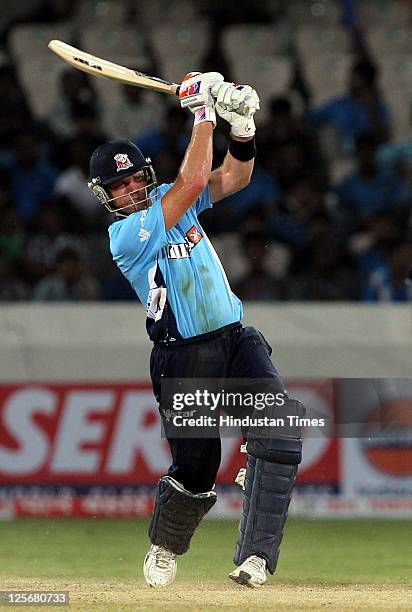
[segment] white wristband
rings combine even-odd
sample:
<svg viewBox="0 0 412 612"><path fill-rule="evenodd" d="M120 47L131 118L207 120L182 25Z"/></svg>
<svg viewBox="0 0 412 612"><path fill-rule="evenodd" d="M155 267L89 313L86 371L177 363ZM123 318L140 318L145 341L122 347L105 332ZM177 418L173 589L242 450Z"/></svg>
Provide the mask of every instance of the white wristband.
<svg viewBox="0 0 412 612"><path fill-rule="evenodd" d="M194 126L206 121L212 121L214 128L216 125L216 114L214 108L206 106L202 107L195 113Z"/></svg>

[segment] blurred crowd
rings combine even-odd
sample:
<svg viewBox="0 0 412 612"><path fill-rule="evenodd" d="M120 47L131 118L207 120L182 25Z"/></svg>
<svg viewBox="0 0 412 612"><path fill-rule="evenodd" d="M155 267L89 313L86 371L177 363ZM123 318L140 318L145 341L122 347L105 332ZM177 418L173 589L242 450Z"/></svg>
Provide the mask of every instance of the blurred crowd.
<svg viewBox="0 0 412 612"><path fill-rule="evenodd" d="M288 91L271 99L263 122L258 123L256 165L251 185L207 211L200 219L222 259L235 293L244 300L284 300L313 301L362 300L367 302L412 300L412 287L404 281L412 261L412 135L406 133L403 140L393 141L393 117L380 84L380 66L367 47L367 35L349 20L347 26L353 41L353 53L345 91L320 105L314 105L301 62L295 56L293 78ZM112 137L131 138L153 162L159 182L173 182L190 137L192 117L164 96L122 85L121 103L113 104L99 94L92 77L67 67L61 74L59 95L48 118L39 119L30 108L4 35L0 71L0 301L135 300L134 292L113 263L108 249L107 228L112 219L87 187L89 157L95 148ZM219 44L219 36L231 16L212 2L213 39L200 68L218 70L230 79L230 65ZM228 143L228 127L220 123L215 131L214 166L222 162ZM240 1L238 19L244 20L266 18ZM43 2L32 15L45 19Z"/></svg>

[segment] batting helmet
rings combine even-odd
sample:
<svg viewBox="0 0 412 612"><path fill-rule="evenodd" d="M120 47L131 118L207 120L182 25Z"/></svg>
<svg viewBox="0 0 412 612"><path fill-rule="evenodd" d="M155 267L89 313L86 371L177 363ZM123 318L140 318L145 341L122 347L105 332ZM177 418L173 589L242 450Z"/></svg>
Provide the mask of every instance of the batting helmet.
<svg viewBox="0 0 412 612"><path fill-rule="evenodd" d="M90 181L88 185L99 199L102 204L111 212L116 213L123 210L144 202L148 203L148 194L150 190L156 188L157 184L155 173L149 158L145 158L139 148L132 142L125 140L113 140L102 145L93 152L90 162ZM133 191L126 195L130 195L139 191L145 191L145 198L137 202L130 198L132 203L126 206L116 208L110 207L110 203L118 198L111 198L106 188L113 182L121 178L130 176L143 169L147 183L146 187Z"/></svg>

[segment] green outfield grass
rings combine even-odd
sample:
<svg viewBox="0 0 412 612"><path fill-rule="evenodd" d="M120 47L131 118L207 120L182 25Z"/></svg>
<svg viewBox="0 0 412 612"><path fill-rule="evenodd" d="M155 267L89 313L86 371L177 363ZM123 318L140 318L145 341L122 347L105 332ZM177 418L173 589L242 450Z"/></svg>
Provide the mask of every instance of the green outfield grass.
<svg viewBox="0 0 412 612"><path fill-rule="evenodd" d="M0 585L6 589L8 577L59 580L117 579L125 581L141 578L141 565L148 545L146 520L102 520L98 519L78 520L25 519L12 522L0 522ZM348 584L412 585L412 521L358 520L354 521L288 520L276 578L283 584L341 585ZM202 524L195 536L190 552L179 559L178 581L221 581L232 568L232 555L237 533L237 523L233 521L209 521Z"/></svg>

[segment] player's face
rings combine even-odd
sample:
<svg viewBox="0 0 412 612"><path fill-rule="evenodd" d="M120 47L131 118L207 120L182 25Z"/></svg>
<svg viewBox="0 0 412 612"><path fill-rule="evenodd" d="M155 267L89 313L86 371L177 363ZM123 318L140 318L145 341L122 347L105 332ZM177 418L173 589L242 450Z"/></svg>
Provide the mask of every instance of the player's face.
<svg viewBox="0 0 412 612"><path fill-rule="evenodd" d="M140 171L131 176L125 177L111 183L109 187L110 197L116 199L113 199L112 203L116 208L129 207L129 211L138 210L146 207L148 203L145 199L145 188L148 184L143 171ZM134 206L129 206L134 204Z"/></svg>

